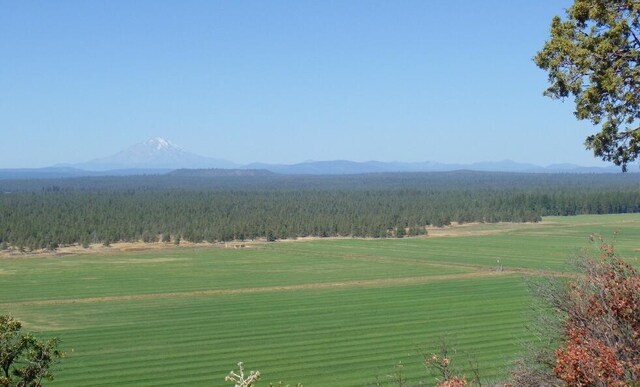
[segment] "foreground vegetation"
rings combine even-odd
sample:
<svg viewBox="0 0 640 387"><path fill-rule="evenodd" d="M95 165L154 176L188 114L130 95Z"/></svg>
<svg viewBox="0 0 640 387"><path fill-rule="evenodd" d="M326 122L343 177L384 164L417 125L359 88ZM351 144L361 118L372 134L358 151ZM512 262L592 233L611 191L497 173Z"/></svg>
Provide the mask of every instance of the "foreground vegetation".
<svg viewBox="0 0 640 387"><path fill-rule="evenodd" d="M265 385L280 380L312 386L359 386L390 381L388 376L401 361L408 382L428 381L418 352L431 350L446 335L457 350L456 361L469 377L468 360L476 361L485 381L503 378L522 349L519 342L533 339L525 328L531 298L523 278L566 272L565 259L590 244L587 236L594 232L616 236L617 250L633 264L639 264L640 214L600 216L548 217L538 224L482 224L459 227L459 236L400 239L349 239L255 244L243 249L206 249L174 248L161 251L120 254L19 259L3 259L0 274L1 311L15 316L40 337L58 336L69 355L57 371L53 385L219 385L239 360L261 371Z"/></svg>
<svg viewBox="0 0 640 387"><path fill-rule="evenodd" d="M65 354L58 347L58 338L53 338L46 341L41 341L31 334L22 331L22 323L9 315L0 315L0 386L5 387L40 386L44 380L53 380L54 376L50 369L53 364Z"/></svg>
<svg viewBox="0 0 640 387"><path fill-rule="evenodd" d="M272 240L312 236L320 237L347 236L383 238L423 235L427 225L441 226L456 222L538 222L542 216L559 215L625 213L640 212L640 175L548 175L466 172L420 173L347 176L274 176L194 178L174 176L160 176L19 181L0 181L0 249L14 248L19 250L54 249L61 245L102 243L106 245L120 241L209 242L262 239Z"/></svg>

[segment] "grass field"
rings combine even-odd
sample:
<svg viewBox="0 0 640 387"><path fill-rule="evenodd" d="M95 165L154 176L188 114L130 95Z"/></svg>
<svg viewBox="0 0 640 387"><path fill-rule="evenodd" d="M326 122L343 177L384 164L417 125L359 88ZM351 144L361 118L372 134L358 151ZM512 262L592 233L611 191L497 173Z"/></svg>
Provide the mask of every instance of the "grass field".
<svg viewBox="0 0 640 387"><path fill-rule="evenodd" d="M640 254L640 214L600 216L551 217L538 224L481 224L432 231L428 238L373 240L334 239L257 244L244 249L182 248L121 254L35 258L0 259L0 313L11 313L42 336L59 336L69 356L59 365L53 385L70 386L123 385L189 385L224 386L223 377L241 360L250 368L261 370L265 386L270 381L301 382L306 386L362 386L385 380L399 361L411 381L430 381L420 363L419 348L433 350L444 334L458 351L457 358L464 366L470 358L476 360L485 379L502 378L520 349L517 341L528 338L524 326L530 301L523 277L567 272L567 259L595 246L587 237L592 233L601 233L615 244L621 254L637 265ZM496 271L498 259L505 270Z"/></svg>

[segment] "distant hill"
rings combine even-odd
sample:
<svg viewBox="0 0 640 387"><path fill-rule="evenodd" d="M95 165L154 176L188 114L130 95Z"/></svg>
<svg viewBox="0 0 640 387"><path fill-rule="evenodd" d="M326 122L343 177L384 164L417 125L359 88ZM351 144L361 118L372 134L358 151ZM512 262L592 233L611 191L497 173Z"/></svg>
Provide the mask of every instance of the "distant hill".
<svg viewBox="0 0 640 387"><path fill-rule="evenodd" d="M89 176L86 171L69 167L46 167L44 168L30 168L0 169L0 179L44 179L49 178L72 177L76 177Z"/></svg>
<svg viewBox="0 0 640 387"><path fill-rule="evenodd" d="M167 175L174 176L201 177L217 177L240 176L271 176L276 174L274 172L263 169L220 169L214 168L212 169L180 169L172 171Z"/></svg>
<svg viewBox="0 0 640 387"><path fill-rule="evenodd" d="M309 161L290 165L284 164L253 163L242 167L245 168L255 168L266 169L277 173L284 174L334 175L351 174L375 173L398 172L416 172L439 171L451 171L465 168L443 164L427 162L417 163L389 162L371 161L361 162L357 162L345 160L334 160L332 161Z"/></svg>
<svg viewBox="0 0 640 387"><path fill-rule="evenodd" d="M389 163L381 163L373 161L369 162L356 162L344 160L336 160L334 161L312 161L289 165L281 164L275 164L255 163L244 166L243 168L255 168L264 169L281 174L299 174L322 175L357 174L368 173L391 172L401 171L403 168L398 168Z"/></svg>

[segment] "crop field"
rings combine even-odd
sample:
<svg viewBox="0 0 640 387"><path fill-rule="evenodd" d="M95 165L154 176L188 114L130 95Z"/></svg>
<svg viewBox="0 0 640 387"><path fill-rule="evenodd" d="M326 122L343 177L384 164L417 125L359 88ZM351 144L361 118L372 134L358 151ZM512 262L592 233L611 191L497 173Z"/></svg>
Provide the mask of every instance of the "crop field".
<svg viewBox="0 0 640 387"><path fill-rule="evenodd" d="M251 243L242 249L173 247L162 250L90 255L0 259L0 314L10 313L25 323L25 328L43 337L59 336L68 355L56 369L55 386L183 385L224 386L224 377L240 361L262 373L262 386L271 382L302 383L306 386L364 386L387 381L399 362L410 382L432 382L421 364L420 351L433 352L444 335L458 352L454 359L463 368L475 360L485 381L502 378L521 349L520 341L529 339L525 326L531 300L524 277L569 274L568 259L596 247L588 235L598 232L614 243L619 253L635 265L640 263L640 214L546 217L540 224L476 224L430 230L427 237L396 239L337 239Z"/></svg>

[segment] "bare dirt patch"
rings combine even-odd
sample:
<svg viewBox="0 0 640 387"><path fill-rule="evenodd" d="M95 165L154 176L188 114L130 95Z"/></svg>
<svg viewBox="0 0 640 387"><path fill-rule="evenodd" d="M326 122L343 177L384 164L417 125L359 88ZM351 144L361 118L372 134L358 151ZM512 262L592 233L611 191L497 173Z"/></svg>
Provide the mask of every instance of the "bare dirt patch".
<svg viewBox="0 0 640 387"><path fill-rule="evenodd" d="M539 228L542 226L549 226L548 222L543 225L542 223L510 223L506 222L494 223L469 223L459 224L454 222L449 226L439 227L427 226L428 237L457 237L474 236L491 235L526 229Z"/></svg>
<svg viewBox="0 0 640 387"><path fill-rule="evenodd" d="M16 250L8 250L0 252L0 258L27 258L50 257L58 257L82 255L111 255L129 252L159 251L198 247L202 248L219 247L217 244L203 243L198 244L186 242L179 245L158 242L154 243L134 242L118 242L107 246L100 244L92 244L86 248L79 245L65 246L60 247L54 251L44 249L40 250L23 252Z"/></svg>
<svg viewBox="0 0 640 387"><path fill-rule="evenodd" d="M22 321L26 329L33 331L58 331L72 328L71 327L65 326L59 323L55 322L50 318L47 319L28 319Z"/></svg>

